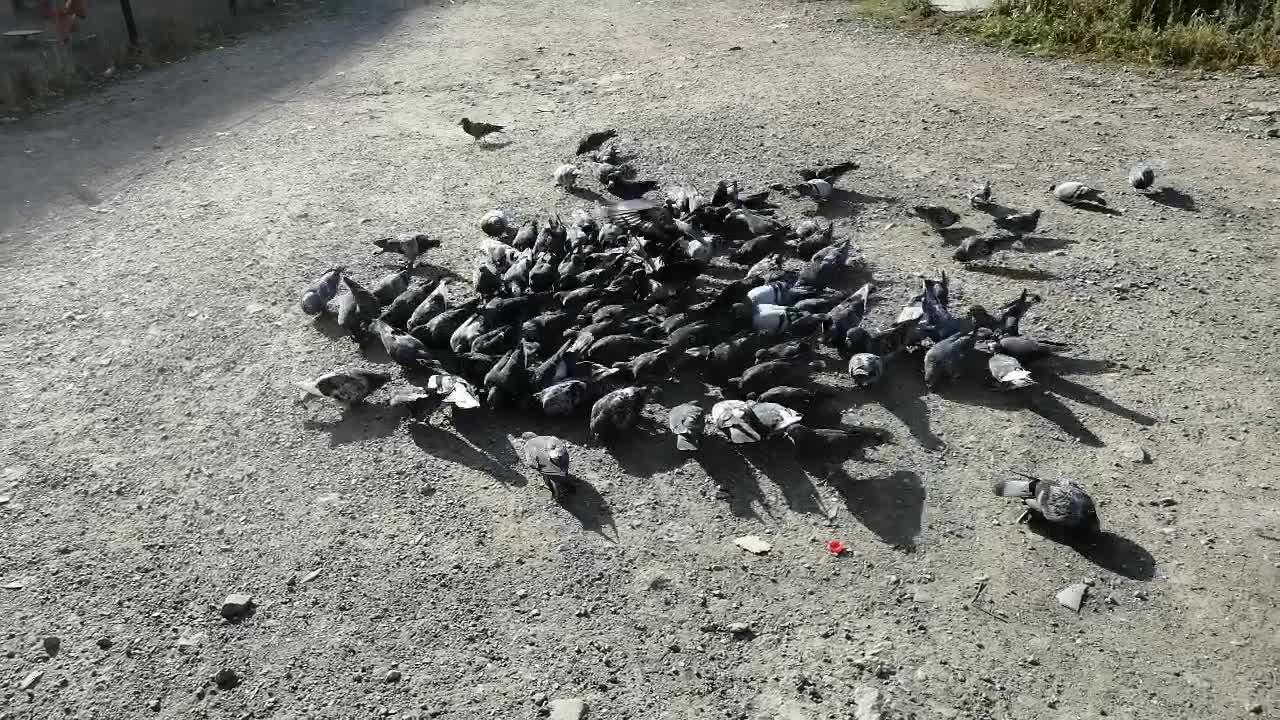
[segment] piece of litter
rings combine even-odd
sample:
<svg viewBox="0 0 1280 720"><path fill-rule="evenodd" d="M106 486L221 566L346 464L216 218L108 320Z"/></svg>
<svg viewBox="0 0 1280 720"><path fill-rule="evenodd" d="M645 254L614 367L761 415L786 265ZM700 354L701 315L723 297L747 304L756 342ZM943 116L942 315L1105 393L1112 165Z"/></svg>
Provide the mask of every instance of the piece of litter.
<svg viewBox="0 0 1280 720"><path fill-rule="evenodd" d="M843 542L837 540L833 540L828 542L826 546L829 553L838 556L842 555L847 550Z"/></svg>
<svg viewBox="0 0 1280 720"><path fill-rule="evenodd" d="M315 569L303 577L302 582L305 583L310 582L314 580L319 577L322 571L321 569Z"/></svg>
<svg viewBox="0 0 1280 720"><path fill-rule="evenodd" d="M19 686L19 690L28 690L33 687L39 682L43 675L43 671L37 671L32 672L23 679Z"/></svg>
<svg viewBox="0 0 1280 720"><path fill-rule="evenodd" d="M24 587L24 583L20 581L13 581L1 586L7 590L19 590Z"/></svg>
<svg viewBox="0 0 1280 720"><path fill-rule="evenodd" d="M760 555L768 553L771 549L771 544L756 535L748 535L737 538L733 541L735 545L753 554Z"/></svg>
<svg viewBox="0 0 1280 720"><path fill-rule="evenodd" d="M1059 604L1075 612L1079 611L1087 591L1088 586L1083 583L1078 583L1067 586L1056 594L1056 598Z"/></svg>

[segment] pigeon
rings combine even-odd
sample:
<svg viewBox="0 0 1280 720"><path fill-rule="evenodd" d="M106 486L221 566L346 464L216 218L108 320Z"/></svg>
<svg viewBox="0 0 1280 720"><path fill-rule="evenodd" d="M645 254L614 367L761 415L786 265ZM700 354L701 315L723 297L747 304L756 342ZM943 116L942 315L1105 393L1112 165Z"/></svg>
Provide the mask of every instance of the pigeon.
<svg viewBox="0 0 1280 720"><path fill-rule="evenodd" d="M852 379L855 387L865 389L875 384L882 376L884 369L884 364L881 357L873 353L862 352L851 355L848 365L848 372Z"/></svg>
<svg viewBox="0 0 1280 720"><path fill-rule="evenodd" d="M411 269L415 266L417 258L431 248L437 247L441 244L439 240L434 239L425 234L404 233L394 238L382 238L374 240L374 244L380 249L374 253L379 254L390 252L401 254L405 257L407 266Z"/></svg>
<svg viewBox="0 0 1280 720"><path fill-rule="evenodd" d="M655 180L633 180L614 175L608 178L604 185L606 190L612 194L624 200L638 199L647 193L656 190L660 184Z"/></svg>
<svg viewBox="0 0 1280 720"><path fill-rule="evenodd" d="M561 486L569 480L570 457L567 443L562 439L554 436L538 435L532 432L526 432L521 435L520 447L509 435L509 440L525 464L530 468L539 472L553 498L559 500L565 488Z"/></svg>
<svg viewBox="0 0 1280 720"><path fill-rule="evenodd" d="M602 441L617 439L635 426L649 390L646 386L631 386L616 390L605 395L595 402L591 410L589 424L590 433L595 438Z"/></svg>
<svg viewBox="0 0 1280 720"><path fill-rule="evenodd" d="M304 292L301 302L301 308L306 315L318 315L323 312L328 302L336 296L341 281L343 269L339 267L331 269L325 273L310 286Z"/></svg>
<svg viewBox="0 0 1280 720"><path fill-rule="evenodd" d="M1155 174L1152 168L1148 165L1144 163L1137 165L1131 169L1128 178L1129 184L1135 189L1141 191L1146 191L1153 186L1155 179Z"/></svg>
<svg viewBox="0 0 1280 720"><path fill-rule="evenodd" d="M677 406L671 409L668 416L668 427L675 436L677 449L683 451L695 451L699 449L699 445L705 426L705 410L695 402L689 402Z"/></svg>
<svg viewBox="0 0 1280 720"><path fill-rule="evenodd" d="M755 392L761 392L775 386L801 384L796 380L803 380L809 367L805 367L803 371L800 366L786 361L767 361L749 367L738 377L730 378L729 384L736 386L742 393Z"/></svg>
<svg viewBox="0 0 1280 720"><path fill-rule="evenodd" d="M938 231L952 226L959 222L960 218L958 214L946 207L933 205L917 205L912 208L912 214L928 223L933 230Z"/></svg>
<svg viewBox="0 0 1280 720"><path fill-rule="evenodd" d="M487 136L494 133L503 131L505 126L481 122L474 122L463 116L459 124L466 133L471 136L478 142Z"/></svg>
<svg viewBox="0 0 1280 720"><path fill-rule="evenodd" d="M381 305L376 296L353 279L344 274L342 279L349 292L340 299L338 313L338 324L354 333L366 326L370 321L377 318L381 311Z"/></svg>
<svg viewBox="0 0 1280 720"><path fill-rule="evenodd" d="M519 344L505 355L488 371L483 380L483 385L486 391L486 405L491 409L497 409L509 401L522 402L530 397L526 392L530 385L526 364L526 355L523 344Z"/></svg>
<svg viewBox="0 0 1280 720"><path fill-rule="evenodd" d="M777 403L795 409L800 412L811 407L816 399L816 395L812 391L800 388L788 386L776 386L754 397L755 401L763 403Z"/></svg>
<svg viewBox="0 0 1280 720"><path fill-rule="evenodd" d="M960 262L970 262L988 257L1001 245L1011 244L1019 239L1019 234L1000 228L996 228L983 233L965 238L953 254L953 258Z"/></svg>
<svg viewBox="0 0 1280 720"><path fill-rule="evenodd" d="M549 386L535 394L535 398L546 415L554 417L562 417L571 415L576 411L588 394L588 385L583 381L570 379Z"/></svg>
<svg viewBox="0 0 1280 720"><path fill-rule="evenodd" d="M378 336L387 355L396 363L408 366L419 366L422 362L430 359L430 354L422 341L412 335L398 331L382 320L376 319L370 323L370 329Z"/></svg>
<svg viewBox="0 0 1280 720"><path fill-rule="evenodd" d="M407 407L414 417L421 418L427 416L440 406L442 400L437 392L414 386L396 388L389 401L390 407Z"/></svg>
<svg viewBox="0 0 1280 720"><path fill-rule="evenodd" d="M449 338L449 347L455 353L467 352L476 338L490 329L489 323L483 314L477 312L456 328Z"/></svg>
<svg viewBox="0 0 1280 720"><path fill-rule="evenodd" d="M415 310L423 304L434 290L434 286L423 281L415 280L389 304L384 308L380 318L389 324L399 327L406 327Z"/></svg>
<svg viewBox="0 0 1280 720"><path fill-rule="evenodd" d="M824 248L815 253L808 264L800 271L797 281L797 285L816 290L821 290L826 288L834 282L839 268L848 264L851 245L850 240L846 240L842 243Z"/></svg>
<svg viewBox="0 0 1280 720"><path fill-rule="evenodd" d="M711 420L714 427L719 430L734 444L747 444L759 442L763 435L761 431L757 426L755 416L751 411L751 404L747 402L738 400L726 400L715 403L711 410Z"/></svg>
<svg viewBox="0 0 1280 720"><path fill-rule="evenodd" d="M1068 204L1076 204L1082 202L1091 202L1099 204L1106 204L1101 197L1101 191L1097 190L1077 181L1068 181L1050 187L1049 191L1053 193L1058 200Z"/></svg>
<svg viewBox="0 0 1280 720"><path fill-rule="evenodd" d="M850 431L842 429L812 428L802 423L795 423L788 426L783 433L796 449L798 459L803 463L822 464L829 475L833 473L846 461L856 456L863 448L884 440L881 433L866 431Z"/></svg>
<svg viewBox="0 0 1280 720"><path fill-rule="evenodd" d="M658 342L647 338L635 335L612 335L595 341L586 352L587 359L603 364L610 365L614 363L625 362L642 353L654 350L660 346Z"/></svg>
<svg viewBox="0 0 1280 720"><path fill-rule="evenodd" d="M783 431L788 427L802 421L803 416L794 410L781 404L773 402L753 402L748 406L755 419L755 424L765 431L766 435L772 436Z"/></svg>
<svg viewBox="0 0 1280 720"><path fill-rule="evenodd" d="M475 387L464 378L452 374L443 373L430 376L427 380L427 388L442 397L444 403L463 410L479 408L480 404L478 393Z"/></svg>
<svg viewBox="0 0 1280 720"><path fill-rule="evenodd" d="M809 167L802 168L798 171L801 178L807 181L815 179L821 179L830 183L834 183L849 171L859 168L859 164L855 161L844 161L832 165L813 168Z"/></svg>
<svg viewBox="0 0 1280 720"><path fill-rule="evenodd" d="M510 231L513 220L506 213L499 209L494 209L485 213L480 220L480 226L482 231L491 237L497 238L506 236Z"/></svg>
<svg viewBox="0 0 1280 720"><path fill-rule="evenodd" d="M623 377L635 381L647 379L666 379L669 375L672 368L672 360L679 351L670 347L663 347L647 352L636 356L629 361L613 363L613 368L623 373Z"/></svg>
<svg viewBox="0 0 1280 720"><path fill-rule="evenodd" d="M406 269L388 274L377 280L371 289L373 295L381 306L389 305L398 296L407 289L411 276L410 271Z"/></svg>
<svg viewBox="0 0 1280 720"><path fill-rule="evenodd" d="M992 203L992 186L990 180L985 180L980 182L975 182L971 188L969 195L969 202L971 207L981 210L990 207Z"/></svg>
<svg viewBox="0 0 1280 720"><path fill-rule="evenodd" d="M1069 480L1045 480L1017 472L1024 480L1000 480L993 485L996 496L1021 498L1029 511L1049 522L1066 530L1086 536L1096 535L1100 530L1100 523L1093 500L1079 483Z"/></svg>
<svg viewBox="0 0 1280 720"><path fill-rule="evenodd" d="M1042 212L1039 208L1030 210L1022 211L995 218L994 223L997 227L1011 232L1023 234L1035 232Z"/></svg>
<svg viewBox="0 0 1280 720"><path fill-rule="evenodd" d="M1000 309L995 319L1005 335L1017 336L1020 332L1020 321L1031 305L1041 302L1041 296L1029 293L1024 288L1018 297Z"/></svg>
<svg viewBox="0 0 1280 720"><path fill-rule="evenodd" d="M796 190L800 195L808 197L819 203L825 202L832 196L834 189L831 183L824 179L820 178L813 178L802 183L796 186Z"/></svg>
<svg viewBox="0 0 1280 720"><path fill-rule="evenodd" d="M869 299L875 287L870 283L866 283L827 313L823 325L824 339L828 345L834 345L846 337L847 333L861 323L867 312Z"/></svg>
<svg viewBox="0 0 1280 720"><path fill-rule="evenodd" d="M446 310L438 314L429 321L422 325L412 327L412 334L429 347L445 348L449 347L452 334L475 313L475 303L471 302L459 307Z"/></svg>
<svg viewBox="0 0 1280 720"><path fill-rule="evenodd" d="M925 385L934 390L944 378L954 379L958 376L963 358L968 350L972 348L976 340L976 334L972 332L959 332L934 344L927 352L924 358L924 375Z"/></svg>
<svg viewBox="0 0 1280 720"><path fill-rule="evenodd" d="M311 396L328 398L348 407L362 401L369 395L391 381L391 375L384 372L360 369L341 369L323 375L313 380L299 382L295 385L301 390L299 402Z"/></svg>
<svg viewBox="0 0 1280 720"><path fill-rule="evenodd" d="M1032 387L1036 385L1029 372L1012 356L997 352L991 355L988 362L988 369L993 379L1003 387L1018 389Z"/></svg>
<svg viewBox="0 0 1280 720"><path fill-rule="evenodd" d="M606 129L603 130L591 132L580 141L577 148L577 155L581 155L597 149L607 141L616 137L617 133L615 129Z"/></svg>
<svg viewBox="0 0 1280 720"><path fill-rule="evenodd" d="M571 164L565 164L558 167L555 171L553 175L556 184L561 187L567 190L573 189L576 185L579 174L578 168Z"/></svg>
<svg viewBox="0 0 1280 720"><path fill-rule="evenodd" d="M1055 354L1063 350L1070 348L1069 344L1053 341L1037 340L1029 337L1015 335L1000 337L995 344L999 351L1020 360L1028 360Z"/></svg>
<svg viewBox="0 0 1280 720"><path fill-rule="evenodd" d="M441 280L426 298L413 310L405 324L406 328L410 330L420 325L424 325L447 308L448 298L446 281Z"/></svg>

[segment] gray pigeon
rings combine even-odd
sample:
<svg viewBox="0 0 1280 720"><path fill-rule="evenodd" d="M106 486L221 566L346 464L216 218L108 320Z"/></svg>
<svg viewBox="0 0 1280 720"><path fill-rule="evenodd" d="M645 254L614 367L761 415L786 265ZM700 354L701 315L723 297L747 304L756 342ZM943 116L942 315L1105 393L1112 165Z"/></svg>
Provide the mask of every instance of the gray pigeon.
<svg viewBox="0 0 1280 720"><path fill-rule="evenodd" d="M1036 385L1029 372L1018 362L1017 358L1001 353L993 353L990 358L988 364L989 371L993 379L1003 387L1018 389L1032 387Z"/></svg>
<svg viewBox="0 0 1280 720"><path fill-rule="evenodd" d="M406 323L406 328L411 329L425 324L446 310L448 302L447 282L442 279L439 283L412 313Z"/></svg>
<svg viewBox="0 0 1280 720"><path fill-rule="evenodd" d="M440 246L440 241L431 238L426 234L405 233L393 238L383 238L374 240L374 244L380 249L375 254L390 252L398 253L404 256L409 269L413 268L418 257L429 249Z"/></svg>
<svg viewBox="0 0 1280 720"><path fill-rule="evenodd" d="M1100 196L1102 192L1077 181L1069 181L1051 186L1049 190L1061 201L1068 204L1076 204L1080 202L1089 202L1105 204Z"/></svg>
<svg viewBox="0 0 1280 720"><path fill-rule="evenodd" d="M972 348L976 339L976 334L972 332L964 333L958 332L953 335L936 343L929 349L924 358L924 381L930 389L936 388L944 378L953 380L958 376L964 356Z"/></svg>
<svg viewBox="0 0 1280 720"><path fill-rule="evenodd" d="M321 376L313 380L299 382L295 385L301 390L299 402L310 396L329 398L345 406L350 406L363 400L370 394L388 383L391 379L390 374L384 372L360 369L341 369Z"/></svg>
<svg viewBox="0 0 1280 720"><path fill-rule="evenodd" d="M406 269L386 275L376 281L370 290L380 305L387 305L407 289L411 277L410 271Z"/></svg>
<svg viewBox="0 0 1280 720"><path fill-rule="evenodd" d="M562 439L554 436L538 435L532 432L524 432L520 439L522 441L518 447L514 437L509 439L523 461L528 467L539 472L553 498L559 499L564 489L562 485L569 480L570 457L567 443Z"/></svg>
<svg viewBox="0 0 1280 720"><path fill-rule="evenodd" d="M588 394L588 386L581 380L566 380L553 384L534 395L546 415L556 417L568 416L574 413Z"/></svg>
<svg viewBox="0 0 1280 720"><path fill-rule="evenodd" d="M1067 530L1092 536L1100 531L1100 523L1093 500L1081 485L1071 480L1045 480L1020 473L1016 473L1026 479L1020 480L1002 480L995 483L993 488L996 496L1021 498L1028 509L1045 520Z"/></svg>
<svg viewBox="0 0 1280 720"><path fill-rule="evenodd" d="M912 214L928 223L934 231L938 231L952 226L959 222L960 218L958 214L946 207L933 205L917 205L912 208Z"/></svg>
<svg viewBox="0 0 1280 720"><path fill-rule="evenodd" d="M1129 184L1135 189L1141 191L1146 191L1153 186L1155 179L1155 174L1152 168L1148 165L1144 163L1138 165L1131 169L1128 178Z"/></svg>
<svg viewBox="0 0 1280 720"><path fill-rule="evenodd" d="M328 271L318 279L304 292L301 303L302 311L308 315L317 315L324 311L326 304L336 296L341 280L342 268L335 268Z"/></svg>
<svg viewBox="0 0 1280 720"><path fill-rule="evenodd" d="M884 366L882 358L875 353L856 353L849 358L848 371L855 386L860 389L864 389L876 384L883 374Z"/></svg>
<svg viewBox="0 0 1280 720"><path fill-rule="evenodd" d="M372 293L350 277L343 273L342 279L349 293L340 297L338 307L338 324L352 332L356 332L380 315L381 305L377 298Z"/></svg>
<svg viewBox="0 0 1280 720"><path fill-rule="evenodd" d="M953 254L953 258L960 262L970 262L988 257L1001 246L1015 243L1019 238L1019 234L1000 228L996 228L983 233L965 238Z"/></svg>
<svg viewBox="0 0 1280 720"><path fill-rule="evenodd" d="M619 438L634 427L640 416L640 411L644 405L649 388L642 386L631 386L610 392L595 402L590 413L589 428L592 436L598 440L607 441Z"/></svg>
<svg viewBox="0 0 1280 720"><path fill-rule="evenodd" d="M377 334L387 355L396 363L409 366L419 366L423 361L429 360L430 356L424 344L412 335L398 331L382 320L374 319L370 325L370 329Z"/></svg>
<svg viewBox="0 0 1280 720"><path fill-rule="evenodd" d="M513 220L504 212L498 209L494 209L487 212L481 219L480 226L483 232L492 237L503 237L509 233Z"/></svg>
<svg viewBox="0 0 1280 720"><path fill-rule="evenodd" d="M1027 336L1002 336L996 344L1000 352L1022 360L1027 360L1054 354L1063 350L1070 348L1069 344L1058 342L1037 340Z"/></svg>
<svg viewBox="0 0 1280 720"><path fill-rule="evenodd" d="M1042 212L1039 208L1035 209L1017 212L994 219L995 226L1011 232L1023 234L1034 232L1037 228Z"/></svg>
<svg viewBox="0 0 1280 720"><path fill-rule="evenodd" d="M754 416L756 425L765 431L766 435L772 436L783 431L788 427L801 422L803 418L801 414L790 408L778 403L770 402L754 402L749 405L750 412Z"/></svg>
<svg viewBox="0 0 1280 720"><path fill-rule="evenodd" d="M705 410L695 402L688 402L672 408L668 416L668 427L675 436L677 449L684 451L695 451L699 449L700 440L703 434L705 426Z"/></svg>
<svg viewBox="0 0 1280 720"><path fill-rule="evenodd" d="M762 436L761 429L757 427L755 416L751 411L751 404L747 402L738 400L726 400L715 403L711 410L711 420L714 427L722 432L733 444L747 444L759 442Z"/></svg>
<svg viewBox="0 0 1280 720"><path fill-rule="evenodd" d="M427 299L433 289L432 285L424 281L415 280L382 311L381 319L390 324L397 327L406 327L408 320L416 309Z"/></svg>

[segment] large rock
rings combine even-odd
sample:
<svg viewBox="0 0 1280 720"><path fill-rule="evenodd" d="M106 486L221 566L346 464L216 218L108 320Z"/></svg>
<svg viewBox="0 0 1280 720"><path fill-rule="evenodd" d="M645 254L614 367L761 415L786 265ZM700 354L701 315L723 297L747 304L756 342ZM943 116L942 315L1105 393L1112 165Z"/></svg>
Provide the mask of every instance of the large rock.
<svg viewBox="0 0 1280 720"><path fill-rule="evenodd" d="M580 720L586 717L587 713L587 706L584 700L576 698L568 698L566 699L556 699L551 701L550 710L550 720Z"/></svg>

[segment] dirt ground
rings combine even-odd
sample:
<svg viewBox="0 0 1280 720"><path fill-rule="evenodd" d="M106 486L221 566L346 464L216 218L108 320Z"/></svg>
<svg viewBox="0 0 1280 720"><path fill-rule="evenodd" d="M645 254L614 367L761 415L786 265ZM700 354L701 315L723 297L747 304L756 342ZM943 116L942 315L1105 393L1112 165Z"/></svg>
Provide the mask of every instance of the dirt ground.
<svg viewBox="0 0 1280 720"><path fill-rule="evenodd" d="M1162 74L1032 59L864 26L844 2L620 0L496 0L387 7L318 18L122 82L53 113L0 124L0 423L0 718L535 718L557 698L583 698L594 718L1085 718L1280 718L1280 555L1275 302L1280 139L1268 139L1265 105L1280 100L1276 79ZM1045 392L1027 399L969 387L928 395L914 366L900 364L876 392L839 401L896 438L828 482L766 448L682 458L660 437L609 453L574 446L582 490L562 508L515 461L504 436L540 426L535 418L479 414L417 427L381 404L352 413L293 404L292 382L359 360L353 344L321 334L297 307L303 284L338 261L363 278L384 271L368 240L418 226L445 240L430 262L469 276L480 214L496 205L527 212L581 204L555 190L549 176L584 131L616 125L648 174L709 189L722 176L764 187L812 160L857 158L863 167L842 181L850 199L829 212L857 236L881 290L870 324L885 324L915 289L915 273L949 270L957 305L1002 303L1025 287L1044 296L1023 329L1076 344L1070 359L1041 372ZM1046 207L1042 239L996 258L1005 270L965 271L905 210L923 199L963 208L962 189L976 176L990 177L1001 202ZM1080 479L1098 501L1107 537L1080 553L1027 530L1015 504L990 496L991 480L1014 469ZM1072 210L1044 194L1051 181L1071 178L1105 187L1119 216ZM483 150L455 126L462 114L510 125L509 146ZM1130 164L1149 159L1167 190L1146 199L1123 185ZM251 593L257 611L234 624L219 616L224 597ZM1063 586L1094 582L1078 615L1054 601ZM732 545L741 534L765 536L774 550L757 558ZM831 538L851 547L843 558L825 552ZM967 211L963 222L985 230L987 217Z"/></svg>

